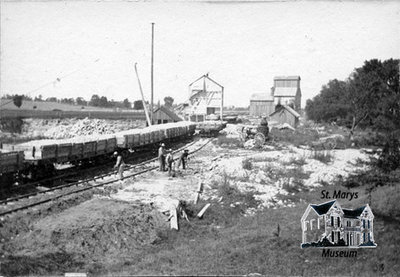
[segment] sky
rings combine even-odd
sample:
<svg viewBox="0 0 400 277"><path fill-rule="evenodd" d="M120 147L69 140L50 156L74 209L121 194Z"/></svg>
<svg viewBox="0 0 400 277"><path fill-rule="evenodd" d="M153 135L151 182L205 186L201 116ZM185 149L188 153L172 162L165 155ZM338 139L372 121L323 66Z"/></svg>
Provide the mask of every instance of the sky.
<svg viewBox="0 0 400 277"><path fill-rule="evenodd" d="M134 68L136 62L146 99L150 101L151 23L155 22L154 67L154 100L162 103L165 96L172 96L178 104L188 99L188 84L206 73L225 88L224 105L249 106L251 93L269 93L274 76L297 75L301 76L302 103L318 94L322 86L333 79L345 80L355 68L362 66L365 60L378 59L400 58L400 1L285 1L253 2L213 1L170 2L152 1L143 2L65 1L6 2L1 1L1 64L0 94L26 94L32 97L40 95L44 98L53 96L59 98L82 97L89 100L94 93L115 100L128 99L132 101L141 99Z"/></svg>

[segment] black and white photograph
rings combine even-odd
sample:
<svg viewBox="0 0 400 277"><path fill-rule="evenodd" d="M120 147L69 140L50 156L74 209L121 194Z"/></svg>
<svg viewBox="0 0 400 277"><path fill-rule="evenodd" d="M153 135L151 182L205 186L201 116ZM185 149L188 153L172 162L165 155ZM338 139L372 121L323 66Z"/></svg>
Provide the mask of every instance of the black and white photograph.
<svg viewBox="0 0 400 277"><path fill-rule="evenodd" d="M400 1L254 0L140 0L136 1L122 0L0 0L0 276L55 276L76 277L101 276L399 276L400 266Z"/></svg>

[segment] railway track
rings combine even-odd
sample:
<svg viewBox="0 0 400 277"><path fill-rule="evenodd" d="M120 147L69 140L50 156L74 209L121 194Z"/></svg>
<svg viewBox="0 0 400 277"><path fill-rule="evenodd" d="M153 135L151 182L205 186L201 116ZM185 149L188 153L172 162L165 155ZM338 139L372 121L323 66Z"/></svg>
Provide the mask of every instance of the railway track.
<svg viewBox="0 0 400 277"><path fill-rule="evenodd" d="M10 198L0 201L0 216L8 215L19 211L24 210L46 203L71 195L76 194L96 188L103 186L112 184L120 181L120 179L115 178L104 182L96 183L100 180L104 180L105 177L110 177L116 173L116 170L112 170L106 173L67 184L62 185L45 190L18 196L19 197ZM152 159L133 165L128 165L125 171L142 167L146 167L141 170L123 177L122 179L126 179L134 177L156 169L159 167L157 166L149 166L150 163L155 162L158 158L152 158ZM33 198L42 194L46 194L50 196L49 198L36 201L9 209L5 208L12 206L22 199ZM199 151L212 141L212 139L208 139L200 146L190 152L191 155ZM194 141L172 152L177 153L193 145L199 141ZM68 191L64 190L70 188L83 185L84 187ZM58 195L54 195L57 191L61 192ZM179 158L175 158L176 161ZM94 182L95 184L90 184Z"/></svg>
<svg viewBox="0 0 400 277"><path fill-rule="evenodd" d="M105 170L109 171L110 166L116 161L105 160L102 164L96 166L92 165L84 167L77 166L77 167L74 166L66 169L60 170L58 174L54 176L49 177L39 180L27 183L20 184L16 186L11 187L8 191L0 191L0 205L9 201L8 199L18 198L18 196L27 192L30 192L39 186L52 187L60 185L61 182L66 182L64 181L75 176L89 175L98 174L102 175L100 172ZM128 163L132 161L138 162L146 161L149 157L149 152L153 151L148 149L145 151L141 150L141 151L135 153L129 157L123 160ZM179 147L182 143L176 142L171 144ZM174 149L174 146L170 147Z"/></svg>

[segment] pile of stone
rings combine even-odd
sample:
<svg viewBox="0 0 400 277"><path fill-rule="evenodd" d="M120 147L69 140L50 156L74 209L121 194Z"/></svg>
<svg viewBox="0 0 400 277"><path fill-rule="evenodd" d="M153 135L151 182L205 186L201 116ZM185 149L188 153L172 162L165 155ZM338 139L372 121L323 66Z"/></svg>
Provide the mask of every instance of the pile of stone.
<svg viewBox="0 0 400 277"><path fill-rule="evenodd" d="M112 134L121 131L125 130L138 128L143 127L143 121L121 121L113 120L91 119L86 118L81 120L77 120L68 124L64 124L55 126L49 129L44 132L44 137L57 139L74 137L81 136L101 135L106 134Z"/></svg>

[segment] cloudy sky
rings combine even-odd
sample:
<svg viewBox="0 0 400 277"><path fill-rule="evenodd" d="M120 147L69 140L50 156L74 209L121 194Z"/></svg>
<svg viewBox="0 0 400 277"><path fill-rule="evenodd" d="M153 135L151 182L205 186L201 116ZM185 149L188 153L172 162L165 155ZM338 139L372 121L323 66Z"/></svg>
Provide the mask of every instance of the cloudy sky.
<svg viewBox="0 0 400 277"><path fill-rule="evenodd" d="M354 1L240 2L211 1L203 2L128 2L76 1L54 2L5 2L1 1L1 94L28 94L33 97L41 94L44 98L55 96L59 98L80 96L89 99L94 93L117 101L127 98L131 101L140 99L133 63L138 62L139 73L146 96L150 100L150 74L151 22L155 22L155 100L170 96L180 103L188 98L188 84L206 73L225 87L225 101L227 105L248 106L251 93L269 91L275 75L301 75L302 102L318 94L322 85L335 78L344 79L365 61L373 58L384 59L400 57L400 1Z"/></svg>

